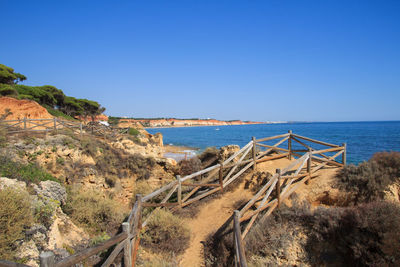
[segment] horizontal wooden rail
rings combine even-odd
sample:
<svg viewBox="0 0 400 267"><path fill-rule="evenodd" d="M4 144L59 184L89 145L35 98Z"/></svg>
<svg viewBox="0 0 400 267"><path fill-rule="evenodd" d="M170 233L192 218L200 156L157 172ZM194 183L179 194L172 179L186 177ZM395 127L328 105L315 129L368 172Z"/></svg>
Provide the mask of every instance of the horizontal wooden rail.
<svg viewBox="0 0 400 267"><path fill-rule="evenodd" d="M289 133L285 134L269 137L255 140L257 143L262 142L263 142L275 139L286 137L290 135Z"/></svg>
<svg viewBox="0 0 400 267"><path fill-rule="evenodd" d="M331 144L326 142L320 141L306 137L295 134L292 134L292 136L297 138L312 142L317 144L333 147L339 147L339 145Z"/></svg>
<svg viewBox="0 0 400 267"><path fill-rule="evenodd" d="M314 154L318 154L330 152L334 152L339 151L344 149L344 147L340 147L342 146L338 147L326 149L318 150L313 150L311 151L313 155Z"/></svg>
<svg viewBox="0 0 400 267"><path fill-rule="evenodd" d="M174 203L165 202L163 203L143 203L142 206L145 207L170 207L177 206L180 204L176 202Z"/></svg>
<svg viewBox="0 0 400 267"><path fill-rule="evenodd" d="M194 186L209 187L216 187L220 186L220 184L214 183L204 183L200 184L194 183L189 183L185 182L180 184L182 184L182 186Z"/></svg>
<svg viewBox="0 0 400 267"><path fill-rule="evenodd" d="M55 267L66 267L71 266L75 264L77 264L83 260L100 252L107 249L116 244L128 238L128 234L124 232L121 233L113 237L102 243L90 248L84 250L68 257L56 263Z"/></svg>
<svg viewBox="0 0 400 267"><path fill-rule="evenodd" d="M23 264L9 261L5 260L0 260L0 267L30 267L30 266Z"/></svg>
<svg viewBox="0 0 400 267"><path fill-rule="evenodd" d="M258 146L269 148L273 148L274 149L283 151L287 152L290 150L274 146L268 145L257 143L255 144Z"/></svg>

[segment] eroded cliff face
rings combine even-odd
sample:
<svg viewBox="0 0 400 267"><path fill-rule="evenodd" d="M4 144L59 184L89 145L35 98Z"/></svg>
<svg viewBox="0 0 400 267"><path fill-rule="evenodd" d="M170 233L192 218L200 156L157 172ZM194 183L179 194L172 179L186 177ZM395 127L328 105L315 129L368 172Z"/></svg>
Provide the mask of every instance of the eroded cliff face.
<svg viewBox="0 0 400 267"><path fill-rule="evenodd" d="M246 122L238 120L230 121L224 121L212 119L120 119L119 124L118 122L118 127L124 128L131 127L135 128L148 127L175 127L198 126L213 126L234 125L260 124L264 122Z"/></svg>
<svg viewBox="0 0 400 267"><path fill-rule="evenodd" d="M47 110L36 102L29 100L19 100L14 98L8 97L0 97L0 115L5 113L6 110L10 110L11 114L7 116L7 120L20 120L24 118L37 119L49 119L54 117L50 114L49 114Z"/></svg>

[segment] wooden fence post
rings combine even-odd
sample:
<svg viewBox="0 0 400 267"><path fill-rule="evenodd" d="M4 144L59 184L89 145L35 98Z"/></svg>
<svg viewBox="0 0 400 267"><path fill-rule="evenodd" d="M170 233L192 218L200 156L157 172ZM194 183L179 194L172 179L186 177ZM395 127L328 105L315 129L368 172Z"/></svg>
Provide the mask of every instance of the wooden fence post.
<svg viewBox="0 0 400 267"><path fill-rule="evenodd" d="M252 139L253 143L253 164L254 162L253 166L253 170L256 171L256 166L257 168L256 163L257 165L256 160L256 139L253 135Z"/></svg>
<svg viewBox="0 0 400 267"><path fill-rule="evenodd" d="M23 120L24 126L24 131L26 131L27 127L27 123L26 125L27 121L26 123L26 118L25 116Z"/></svg>
<svg viewBox="0 0 400 267"><path fill-rule="evenodd" d="M132 264L132 257L131 253L132 251L130 239L131 237L130 229L130 225L129 222L123 222L122 224L122 228L125 233L127 233L128 237L127 238L124 242L125 242L124 247L124 266L131 266Z"/></svg>
<svg viewBox="0 0 400 267"><path fill-rule="evenodd" d="M309 153L308 151L309 156L307 160L307 168L308 176L309 176L307 180L306 179L305 184L308 184L310 179L311 179L311 173L312 157L312 150L313 149L309 148Z"/></svg>
<svg viewBox="0 0 400 267"><path fill-rule="evenodd" d="M345 148L343 148L342 161L343 165L346 165L347 158L345 157L347 157L346 152L347 148L347 144L345 143L344 143L341 145Z"/></svg>
<svg viewBox="0 0 400 267"><path fill-rule="evenodd" d="M239 266L242 267L247 267L247 265L245 253L244 248L242 242L241 232L240 225L240 212L237 210L235 210L234 213L234 231L233 231L235 238L237 246L238 256Z"/></svg>
<svg viewBox="0 0 400 267"><path fill-rule="evenodd" d="M81 121L80 126L80 136L82 139L83 130L83 126Z"/></svg>
<svg viewBox="0 0 400 267"><path fill-rule="evenodd" d="M223 162L221 159L219 163L220 164L219 175L219 181L221 189L221 192L223 192Z"/></svg>
<svg viewBox="0 0 400 267"><path fill-rule="evenodd" d="M177 195L178 199L178 202L181 207L182 205L182 185L181 176L179 175L175 176L177 177L178 183L178 197Z"/></svg>
<svg viewBox="0 0 400 267"><path fill-rule="evenodd" d="M292 130L289 130L288 133L289 133L288 146L288 159L291 160L292 156L292 141L291 143L292 139Z"/></svg>
<svg viewBox="0 0 400 267"><path fill-rule="evenodd" d="M57 129L57 119L54 117L53 121L54 119L54 130L56 133Z"/></svg>
<svg viewBox="0 0 400 267"><path fill-rule="evenodd" d="M138 215L137 225L134 225L134 229L136 237L134 239L134 244L132 247L132 267L135 267L137 255L138 247L139 249L140 237L140 232L142 228L142 196L141 194L137 194L136 197L136 202L138 202L138 210L137 217Z"/></svg>
<svg viewBox="0 0 400 267"><path fill-rule="evenodd" d="M40 259L40 267L54 267L55 265L55 256L53 252L51 251L45 251L47 252L42 252L39 257Z"/></svg>
<svg viewBox="0 0 400 267"><path fill-rule="evenodd" d="M281 202L280 193L281 189L280 191L281 183L281 169L276 169L276 172L278 176L277 179L276 187L276 191L278 203L278 207L279 209Z"/></svg>

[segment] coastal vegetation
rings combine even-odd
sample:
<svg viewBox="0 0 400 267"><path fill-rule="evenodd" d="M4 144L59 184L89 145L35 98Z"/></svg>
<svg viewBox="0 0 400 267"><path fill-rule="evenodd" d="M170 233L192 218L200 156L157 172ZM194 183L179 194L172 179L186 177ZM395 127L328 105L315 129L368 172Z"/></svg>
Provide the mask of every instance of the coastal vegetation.
<svg viewBox="0 0 400 267"><path fill-rule="evenodd" d="M0 259L15 260L15 251L16 247L15 242L20 239L23 239L25 235L24 231L32 225L34 221L34 218L29 200L29 194L25 192L17 190L13 188L6 188L0 191L0 213Z"/></svg>
<svg viewBox="0 0 400 267"><path fill-rule="evenodd" d="M84 117L90 117L92 118L103 113L106 110L98 102L86 99L80 99L65 95L62 90L50 85L38 86L30 86L17 84L27 79L27 77L19 73L15 72L13 68L0 64L0 96L7 96L19 99L26 99L35 101L47 109L49 113L54 116L61 117L68 119L73 119L79 116Z"/></svg>
<svg viewBox="0 0 400 267"><path fill-rule="evenodd" d="M143 233L142 237L144 246L150 248L154 252L159 252L173 254L177 255L181 253L185 250L189 243L190 235L190 231L186 225L184 225L182 220L173 214L169 211L162 209L158 209L153 212Z"/></svg>
<svg viewBox="0 0 400 267"><path fill-rule="evenodd" d="M91 190L86 190L82 191L82 189L75 187L69 187L68 194L68 201L63 207L63 211L73 220L79 225L83 227L93 235L98 235L102 233L115 233L126 215L124 211L119 204L106 195L104 195L97 191Z"/></svg>

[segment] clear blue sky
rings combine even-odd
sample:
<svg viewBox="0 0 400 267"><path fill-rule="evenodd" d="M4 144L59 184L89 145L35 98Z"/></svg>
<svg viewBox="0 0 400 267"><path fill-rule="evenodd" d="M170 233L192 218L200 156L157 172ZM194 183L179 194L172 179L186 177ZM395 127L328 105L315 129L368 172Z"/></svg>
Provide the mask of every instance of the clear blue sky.
<svg viewBox="0 0 400 267"><path fill-rule="evenodd" d="M217 0L103 1L31 1L0 0L1 17L0 62L29 77L25 84L32 85L50 84L62 89L68 95L96 100L107 108L106 114L114 116L204 118L256 120L337 121L366 120L400 120L400 1L222 1Z"/></svg>

